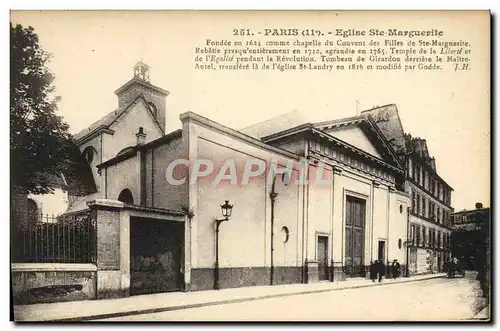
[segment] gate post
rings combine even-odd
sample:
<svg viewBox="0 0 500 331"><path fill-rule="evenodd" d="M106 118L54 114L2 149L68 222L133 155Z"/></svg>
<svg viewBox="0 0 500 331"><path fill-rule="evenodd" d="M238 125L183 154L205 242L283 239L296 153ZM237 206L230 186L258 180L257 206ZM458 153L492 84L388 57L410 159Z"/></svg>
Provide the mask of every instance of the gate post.
<svg viewBox="0 0 500 331"><path fill-rule="evenodd" d="M97 299L123 297L129 295L129 288L123 288L121 278L122 274L121 267L120 240L120 212L123 207L123 203L119 201L104 199L97 199L86 203L91 210L92 216L96 222L96 248L97 286L96 291Z"/></svg>

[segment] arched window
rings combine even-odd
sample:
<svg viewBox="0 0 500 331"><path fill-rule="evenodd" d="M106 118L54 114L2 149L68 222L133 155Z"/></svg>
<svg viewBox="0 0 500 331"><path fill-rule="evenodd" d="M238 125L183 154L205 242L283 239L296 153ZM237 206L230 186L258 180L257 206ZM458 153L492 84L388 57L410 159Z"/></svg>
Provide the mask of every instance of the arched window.
<svg viewBox="0 0 500 331"><path fill-rule="evenodd" d="M95 149L91 146L87 146L89 147L86 147L82 153L82 154L86 161L90 164L97 158L97 153Z"/></svg>
<svg viewBox="0 0 500 331"><path fill-rule="evenodd" d="M285 226L284 225L281 229L281 230L283 234L283 243L287 243L289 239L289 229Z"/></svg>
<svg viewBox="0 0 500 331"><path fill-rule="evenodd" d="M155 117L157 117L157 109L153 102L148 102L147 104L151 112L154 116Z"/></svg>
<svg viewBox="0 0 500 331"><path fill-rule="evenodd" d="M28 221L33 223L37 222L38 218L38 206L36 202L32 199L27 199L27 219Z"/></svg>
<svg viewBox="0 0 500 331"><path fill-rule="evenodd" d="M124 203L129 204L134 204L133 196L130 190L128 189L123 189L119 195L118 200Z"/></svg>

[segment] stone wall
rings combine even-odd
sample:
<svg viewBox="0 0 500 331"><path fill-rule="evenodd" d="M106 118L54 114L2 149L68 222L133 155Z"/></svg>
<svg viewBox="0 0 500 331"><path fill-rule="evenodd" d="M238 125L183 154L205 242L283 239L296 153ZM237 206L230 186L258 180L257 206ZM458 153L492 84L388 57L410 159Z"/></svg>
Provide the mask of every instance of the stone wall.
<svg viewBox="0 0 500 331"><path fill-rule="evenodd" d="M14 305L68 301L96 299L96 265L88 264L15 264L12 267L12 287L13 301Z"/></svg>

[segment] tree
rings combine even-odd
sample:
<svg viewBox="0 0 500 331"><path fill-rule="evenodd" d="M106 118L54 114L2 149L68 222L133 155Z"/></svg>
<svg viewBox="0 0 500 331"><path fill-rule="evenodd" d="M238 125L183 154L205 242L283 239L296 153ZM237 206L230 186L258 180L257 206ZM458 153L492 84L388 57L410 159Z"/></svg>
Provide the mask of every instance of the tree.
<svg viewBox="0 0 500 331"><path fill-rule="evenodd" d="M54 76L47 66L51 56L41 48L38 36L32 27L24 28L23 26L10 24L10 131L11 183L15 188L27 193L40 194L53 192L52 178L63 173L70 163L69 155L75 152L75 147L68 129L69 127L62 117L56 114L59 98L53 95L55 88L53 84Z"/></svg>

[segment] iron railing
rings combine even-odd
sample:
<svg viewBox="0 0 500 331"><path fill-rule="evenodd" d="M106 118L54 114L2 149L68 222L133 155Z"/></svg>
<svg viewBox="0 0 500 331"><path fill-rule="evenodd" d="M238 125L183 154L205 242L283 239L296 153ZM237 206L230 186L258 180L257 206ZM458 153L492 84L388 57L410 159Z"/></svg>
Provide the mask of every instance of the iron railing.
<svg viewBox="0 0 500 331"><path fill-rule="evenodd" d="M12 235L11 244L12 262L17 263L94 263L96 259L96 223L89 212L84 212L70 215L54 216L39 214L18 214L12 217L11 230Z"/></svg>

